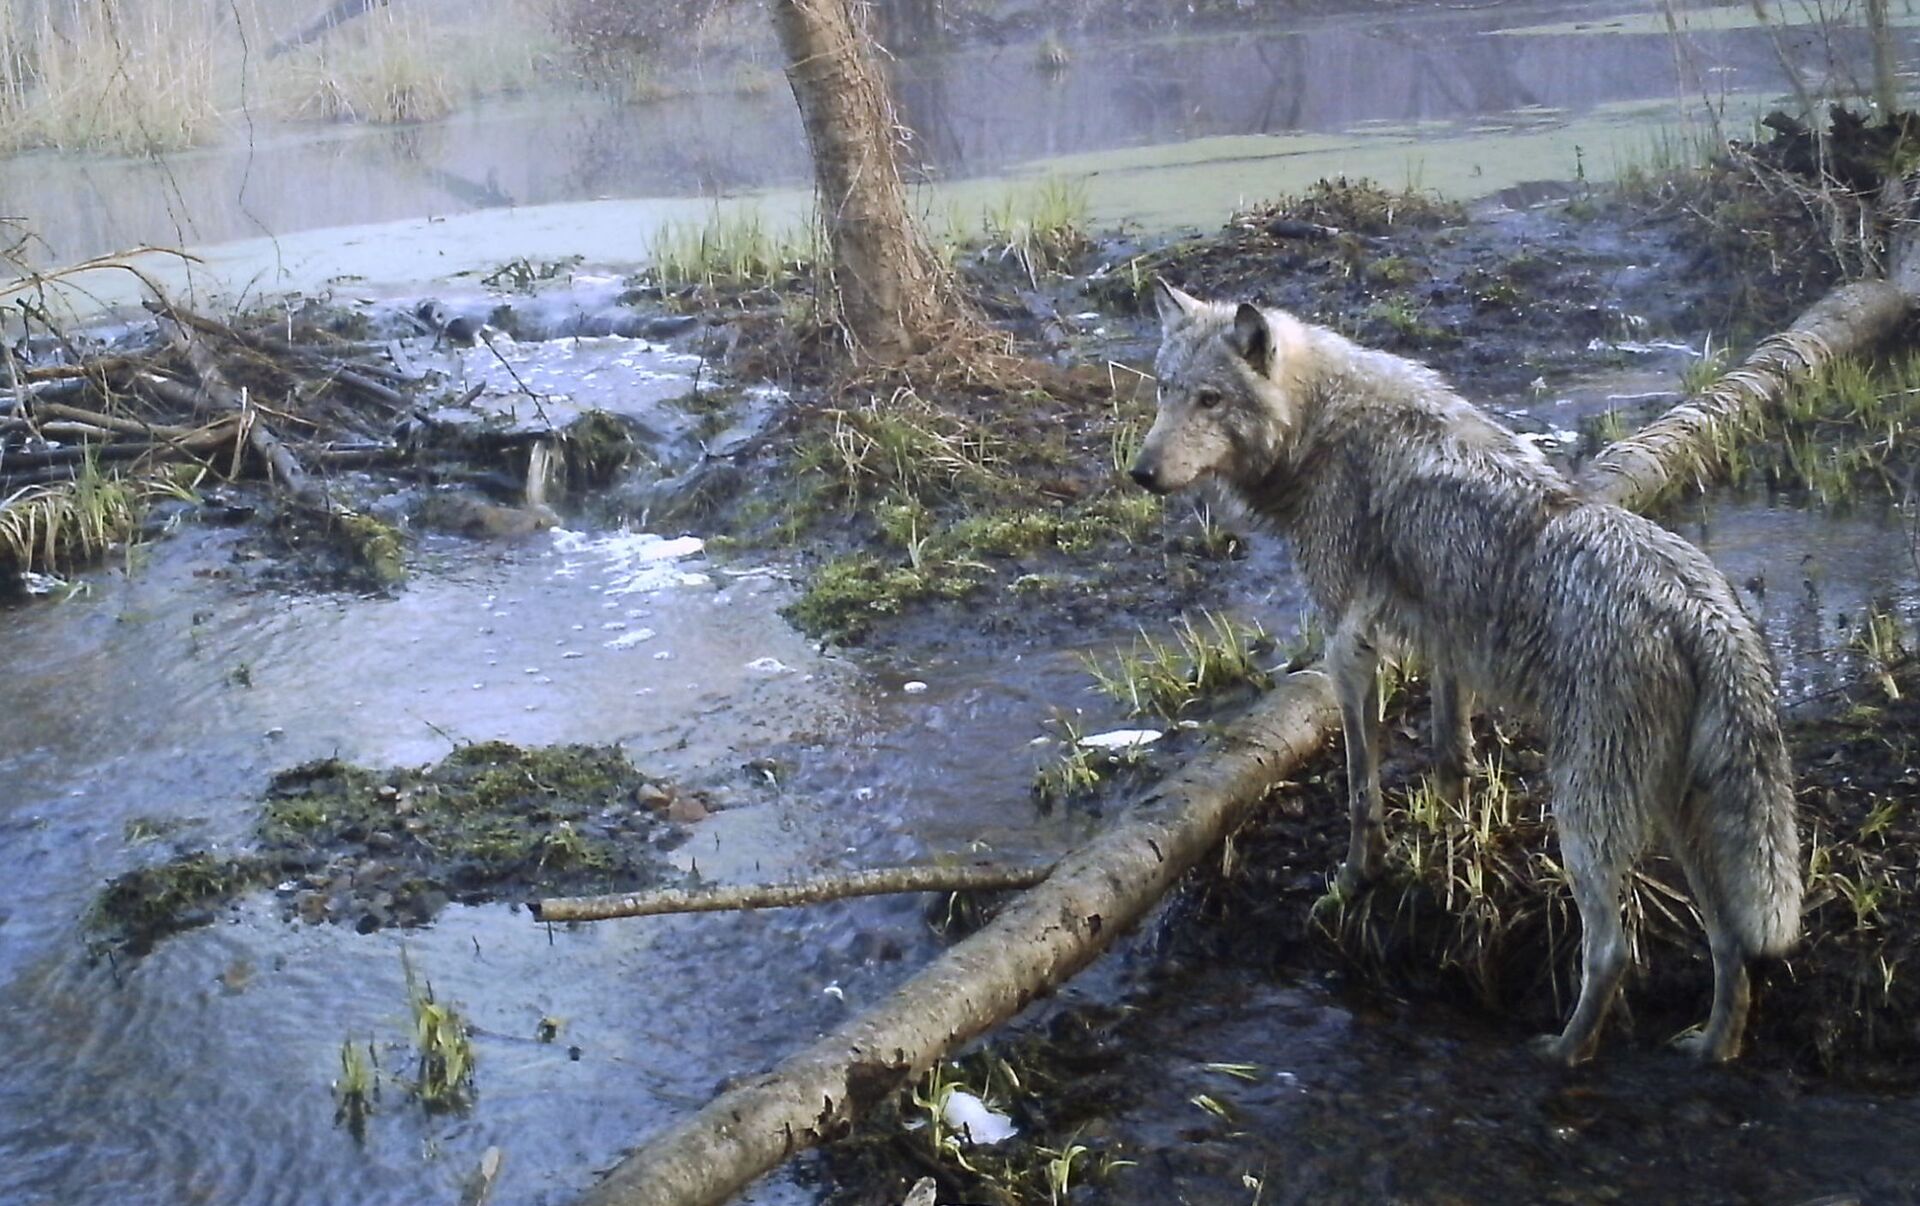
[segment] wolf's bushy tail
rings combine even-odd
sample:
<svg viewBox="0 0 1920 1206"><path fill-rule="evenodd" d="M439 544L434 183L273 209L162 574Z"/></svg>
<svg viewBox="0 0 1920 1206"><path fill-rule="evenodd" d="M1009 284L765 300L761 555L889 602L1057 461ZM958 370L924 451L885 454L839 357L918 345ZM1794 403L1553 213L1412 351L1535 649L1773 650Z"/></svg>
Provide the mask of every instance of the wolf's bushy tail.
<svg viewBox="0 0 1920 1206"><path fill-rule="evenodd" d="M1728 924L1750 955L1779 955L1792 945L1800 932L1803 886L1790 763L1780 729L1770 660L1761 638L1730 596L1704 606L1690 640L1683 640L1693 658L1697 691L1689 753L1694 815L1688 836L1695 844L1698 863L1716 882Z"/></svg>

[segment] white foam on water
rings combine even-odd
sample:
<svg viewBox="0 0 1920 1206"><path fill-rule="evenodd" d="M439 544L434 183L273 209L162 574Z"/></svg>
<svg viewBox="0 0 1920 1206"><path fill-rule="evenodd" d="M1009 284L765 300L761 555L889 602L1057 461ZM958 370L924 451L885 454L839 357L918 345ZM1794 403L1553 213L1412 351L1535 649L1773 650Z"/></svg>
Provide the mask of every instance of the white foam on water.
<svg viewBox="0 0 1920 1206"><path fill-rule="evenodd" d="M708 574L681 569L679 563L704 551L704 541L695 536L665 537L646 532L623 532L590 534L557 528L553 532L554 548L563 556L562 564L554 571L557 577L577 577L590 572L602 580L601 588L607 595L622 595L709 584L711 579Z"/></svg>

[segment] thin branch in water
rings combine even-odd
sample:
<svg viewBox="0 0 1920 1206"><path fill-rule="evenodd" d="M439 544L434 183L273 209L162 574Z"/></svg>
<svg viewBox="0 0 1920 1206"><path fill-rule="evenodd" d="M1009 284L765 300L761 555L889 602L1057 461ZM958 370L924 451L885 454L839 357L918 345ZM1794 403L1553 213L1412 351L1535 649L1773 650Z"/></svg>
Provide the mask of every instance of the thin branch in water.
<svg viewBox="0 0 1920 1206"><path fill-rule="evenodd" d="M938 891L1024 890L1046 880L1053 865L964 864L899 866L812 877L780 883L678 888L583 898L551 898L532 903L530 910L536 922L608 920L622 917L799 906L863 896Z"/></svg>

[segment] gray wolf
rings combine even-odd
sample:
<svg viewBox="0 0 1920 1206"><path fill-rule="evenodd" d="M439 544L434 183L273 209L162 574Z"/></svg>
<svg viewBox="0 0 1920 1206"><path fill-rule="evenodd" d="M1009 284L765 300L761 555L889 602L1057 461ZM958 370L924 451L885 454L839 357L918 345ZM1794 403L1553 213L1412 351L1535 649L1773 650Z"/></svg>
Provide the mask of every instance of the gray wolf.
<svg viewBox="0 0 1920 1206"><path fill-rule="evenodd" d="M1464 400L1424 365L1364 347L1277 310L1205 302L1159 281L1158 414L1130 471L1139 485L1161 494L1211 482L1290 539L1299 571L1331 630L1325 661L1342 711L1352 814L1351 846L1338 883L1353 890L1382 873L1385 843L1377 761L1375 670L1382 651L1415 650L1433 667L1434 742L1441 776L1457 780L1468 769L1468 698L1515 706L1540 721L1548 748L1550 805L1582 927L1582 989L1565 1031L1535 1041L1540 1054L1568 1065L1590 1058L1629 958L1620 915L1632 865L1659 838L1682 866L1707 930L1716 982L1709 1021L1679 1044L1707 1062L1738 1055L1749 1002L1748 960L1783 952L1797 936L1803 894L1788 757L1778 724L1773 671L1765 645L1721 573L1687 541L1621 508L1583 500L1534 447Z"/></svg>

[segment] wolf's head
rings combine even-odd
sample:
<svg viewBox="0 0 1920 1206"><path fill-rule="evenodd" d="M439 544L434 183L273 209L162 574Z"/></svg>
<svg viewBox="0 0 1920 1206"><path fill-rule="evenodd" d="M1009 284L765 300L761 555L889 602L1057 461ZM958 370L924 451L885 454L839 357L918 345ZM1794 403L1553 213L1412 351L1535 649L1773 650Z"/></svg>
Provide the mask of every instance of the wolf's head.
<svg viewBox="0 0 1920 1206"><path fill-rule="evenodd" d="M1307 330L1289 316L1244 303L1237 306L1202 301L1159 279L1153 289L1164 332L1155 367L1158 384L1158 414L1129 473L1138 484L1159 494L1180 490L1206 477L1230 486L1251 486L1269 471L1280 456L1297 417L1294 382L1306 351Z"/></svg>

